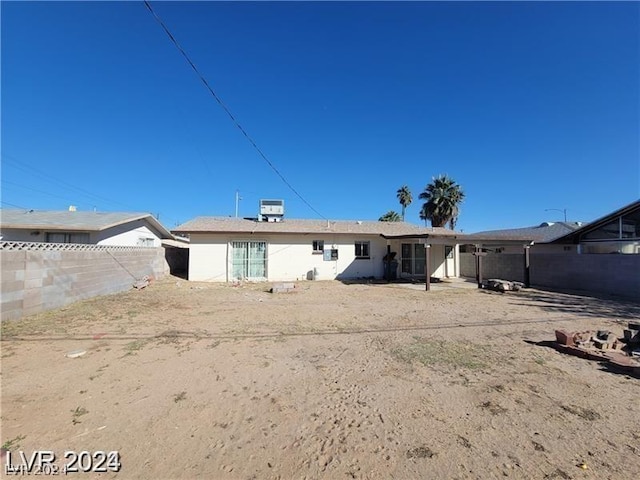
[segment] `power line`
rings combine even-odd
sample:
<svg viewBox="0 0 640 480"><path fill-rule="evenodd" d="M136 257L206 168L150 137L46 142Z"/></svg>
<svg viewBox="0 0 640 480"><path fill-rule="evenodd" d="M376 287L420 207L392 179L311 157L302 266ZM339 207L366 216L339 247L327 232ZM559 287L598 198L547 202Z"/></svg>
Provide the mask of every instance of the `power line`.
<svg viewBox="0 0 640 480"><path fill-rule="evenodd" d="M26 210L31 210L27 207L20 206L12 203L11 203L3 201L0 201L0 203L5 204L3 205L8 205L13 207Z"/></svg>
<svg viewBox="0 0 640 480"><path fill-rule="evenodd" d="M78 193L94 201L98 200L121 206L130 209L131 207L120 202L95 194L77 186L71 184L48 174L9 155L3 154L3 161L8 161L11 166L27 173L34 174L46 180L52 181L62 186L68 190L74 190Z"/></svg>
<svg viewBox="0 0 640 480"><path fill-rule="evenodd" d="M144 0L146 7L168 36L170 40L179 51L213 97L228 115L234 124L241 132L260 156L271 168L292 192L310 208L314 212L324 219L327 219L311 205L286 179L275 166L267 157L236 119L229 109L215 92L184 50L180 45L159 16L155 13L148 0Z"/></svg>
<svg viewBox="0 0 640 480"><path fill-rule="evenodd" d="M87 190L64 181L32 166L10 155L3 154L2 159L4 163L23 172L37 176L60 186L67 192L71 194L78 194L83 196L93 202L99 201L121 206L133 211L138 211L139 209L112 199L95 194ZM75 202L76 200L43 190L9 181L3 178L1 183L29 190L71 202Z"/></svg>

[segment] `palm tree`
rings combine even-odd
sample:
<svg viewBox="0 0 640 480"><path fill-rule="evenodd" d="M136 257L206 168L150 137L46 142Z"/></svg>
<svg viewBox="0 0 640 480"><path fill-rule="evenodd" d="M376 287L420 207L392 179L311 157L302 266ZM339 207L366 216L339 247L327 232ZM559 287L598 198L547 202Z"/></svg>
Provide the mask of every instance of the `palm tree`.
<svg viewBox="0 0 640 480"><path fill-rule="evenodd" d="M440 175L438 178L433 178L431 183L426 186L424 191L420 193L419 198L427 201L423 205L421 212L421 218L429 219L433 227L445 227L448 223L450 228L454 230L459 212L459 206L466 197L460 186L452 179L445 175Z"/></svg>
<svg viewBox="0 0 640 480"><path fill-rule="evenodd" d="M400 215L396 212L391 210L392 211L389 211L379 218L379 221L384 222L398 222L402 221Z"/></svg>
<svg viewBox="0 0 640 480"><path fill-rule="evenodd" d="M426 204L422 204L424 205L422 206L419 214L420 219L424 221L425 223L425 227L427 224L427 220L428 218L426 212Z"/></svg>
<svg viewBox="0 0 640 480"><path fill-rule="evenodd" d="M412 203L412 195L410 190L407 185L403 185L400 189L397 190L397 197L402 207L402 221L406 220L405 219L405 211L406 207Z"/></svg>

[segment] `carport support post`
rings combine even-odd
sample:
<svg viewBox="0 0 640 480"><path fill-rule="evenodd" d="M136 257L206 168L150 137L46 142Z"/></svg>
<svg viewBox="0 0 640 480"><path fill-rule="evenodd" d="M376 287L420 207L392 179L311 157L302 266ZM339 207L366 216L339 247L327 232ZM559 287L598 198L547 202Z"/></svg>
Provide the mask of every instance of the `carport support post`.
<svg viewBox="0 0 640 480"><path fill-rule="evenodd" d="M524 248L524 279L525 287L530 287L530 245L525 245Z"/></svg>
<svg viewBox="0 0 640 480"><path fill-rule="evenodd" d="M477 276L478 288L482 288L483 279L482 270L482 250L480 245L476 245L477 267Z"/></svg>
<svg viewBox="0 0 640 480"><path fill-rule="evenodd" d="M431 245L425 243L425 274L426 278L425 285L425 289L426 291L430 291L430 249Z"/></svg>

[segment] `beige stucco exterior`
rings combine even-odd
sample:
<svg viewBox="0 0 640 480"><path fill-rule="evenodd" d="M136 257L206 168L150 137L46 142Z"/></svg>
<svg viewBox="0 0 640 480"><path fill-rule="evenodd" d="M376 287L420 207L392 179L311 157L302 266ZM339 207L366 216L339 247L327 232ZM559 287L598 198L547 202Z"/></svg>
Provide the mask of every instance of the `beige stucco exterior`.
<svg viewBox="0 0 640 480"><path fill-rule="evenodd" d="M399 264L397 272L398 277L409 277L413 275L401 273L401 243L419 244L419 239L389 240L377 235L330 233L274 234L270 233L191 233L189 267L189 281L234 282L232 263L232 242L266 242L266 277L261 280L276 281L294 281L312 278L320 280L371 278L382 278L384 274L384 257L389 246L390 250L397 253L396 258ZM431 277L458 277L460 272L458 246L451 243L452 253L449 259L445 259L445 244L430 244ZM338 253L337 261L326 259L324 254L313 252L313 241L324 241L324 250L337 249ZM370 242L369 258L355 258L355 242Z"/></svg>

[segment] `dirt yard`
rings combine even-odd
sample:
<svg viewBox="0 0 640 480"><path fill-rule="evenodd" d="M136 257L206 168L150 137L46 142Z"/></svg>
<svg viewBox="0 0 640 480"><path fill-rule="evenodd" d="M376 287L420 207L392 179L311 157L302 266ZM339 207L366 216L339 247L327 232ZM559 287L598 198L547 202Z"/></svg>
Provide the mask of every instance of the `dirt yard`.
<svg viewBox="0 0 640 480"><path fill-rule="evenodd" d="M502 294L470 289L426 292L397 285L344 284L337 282L301 282L293 294L269 294L267 284L237 286L193 283L171 277L142 290L99 298L2 325L2 444L11 451L14 465L19 451L52 450L62 465L63 451L120 451L121 471L104 473L98 478L149 479L197 478L244 479L261 478L484 479L498 478L543 479L640 479L640 380L604 369L601 364L561 354L537 342L553 340L556 327L574 330L605 328L620 334L627 321L640 318L640 305L532 290ZM68 352L86 350L79 358L67 358ZM84 473L76 478L97 478L96 473Z"/></svg>

